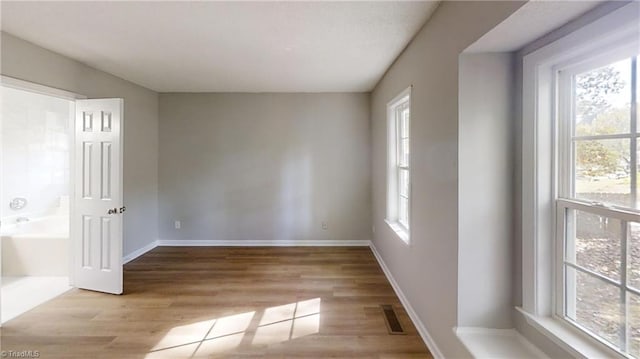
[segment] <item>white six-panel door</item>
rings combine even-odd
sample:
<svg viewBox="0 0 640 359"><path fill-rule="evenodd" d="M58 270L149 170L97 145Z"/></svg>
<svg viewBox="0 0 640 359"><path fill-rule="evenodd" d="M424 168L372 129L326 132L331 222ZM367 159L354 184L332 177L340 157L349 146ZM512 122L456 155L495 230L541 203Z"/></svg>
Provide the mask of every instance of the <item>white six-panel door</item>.
<svg viewBox="0 0 640 359"><path fill-rule="evenodd" d="M75 180L74 206L71 223L71 229L74 234L74 273L75 287L114 294L121 294L123 290L122 246L123 240L123 218L124 206L123 202L122 139L123 99L88 99L76 101L75 142L74 157L75 167L74 182Z"/></svg>

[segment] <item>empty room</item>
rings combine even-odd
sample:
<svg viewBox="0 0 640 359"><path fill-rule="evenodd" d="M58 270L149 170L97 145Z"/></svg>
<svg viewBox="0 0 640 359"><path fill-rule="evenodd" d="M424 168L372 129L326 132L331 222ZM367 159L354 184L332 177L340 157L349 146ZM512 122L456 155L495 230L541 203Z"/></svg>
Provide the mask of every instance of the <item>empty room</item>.
<svg viewBox="0 0 640 359"><path fill-rule="evenodd" d="M0 1L0 357L5 358L563 358L640 358L640 106L640 1L4 1Z"/></svg>

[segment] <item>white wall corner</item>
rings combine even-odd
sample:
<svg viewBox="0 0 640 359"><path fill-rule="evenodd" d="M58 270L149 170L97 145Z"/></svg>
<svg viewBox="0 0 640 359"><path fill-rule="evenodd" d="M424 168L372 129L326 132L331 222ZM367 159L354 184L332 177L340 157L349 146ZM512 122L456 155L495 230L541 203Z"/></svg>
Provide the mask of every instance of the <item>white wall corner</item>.
<svg viewBox="0 0 640 359"><path fill-rule="evenodd" d="M155 240L141 248L138 249L128 254L123 257L123 265L128 263L148 252L157 247L158 245L159 240Z"/></svg>
<svg viewBox="0 0 640 359"><path fill-rule="evenodd" d="M379 253L371 241L370 247L376 259L384 273L408 314L418 332L434 358L439 359L444 359L445 357L440 350L415 311L406 297Z"/></svg>

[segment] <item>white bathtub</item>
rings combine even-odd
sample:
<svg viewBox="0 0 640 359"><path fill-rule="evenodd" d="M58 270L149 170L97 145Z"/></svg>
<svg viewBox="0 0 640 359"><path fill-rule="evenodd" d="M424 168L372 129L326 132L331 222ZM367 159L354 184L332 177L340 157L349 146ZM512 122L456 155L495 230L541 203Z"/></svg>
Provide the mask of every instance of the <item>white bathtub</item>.
<svg viewBox="0 0 640 359"><path fill-rule="evenodd" d="M3 225L0 237L2 258L2 276L67 276L69 271L69 216L47 216L20 223L9 225Z"/></svg>

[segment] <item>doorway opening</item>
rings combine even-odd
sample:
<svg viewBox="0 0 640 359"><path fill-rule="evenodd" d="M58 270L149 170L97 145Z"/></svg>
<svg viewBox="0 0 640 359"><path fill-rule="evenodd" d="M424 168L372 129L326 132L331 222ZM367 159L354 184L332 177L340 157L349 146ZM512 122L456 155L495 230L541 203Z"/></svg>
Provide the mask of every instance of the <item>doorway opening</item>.
<svg viewBox="0 0 640 359"><path fill-rule="evenodd" d="M0 318L3 323L71 289L69 278L71 245L70 234L70 199L73 179L71 158L75 107L74 100L28 91L7 86L0 86L1 94L0 147L0 218L1 308Z"/></svg>

